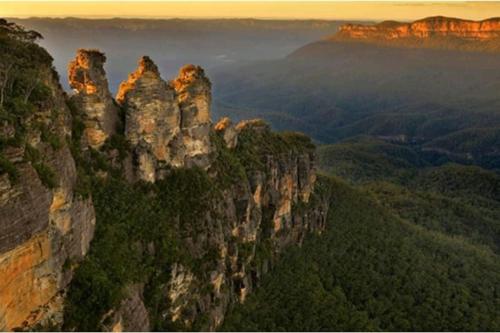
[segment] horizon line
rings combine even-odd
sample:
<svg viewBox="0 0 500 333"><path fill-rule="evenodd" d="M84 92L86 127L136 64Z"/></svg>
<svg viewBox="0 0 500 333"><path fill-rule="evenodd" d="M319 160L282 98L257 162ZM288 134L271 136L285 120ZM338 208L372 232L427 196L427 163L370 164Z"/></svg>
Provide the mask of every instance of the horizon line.
<svg viewBox="0 0 500 333"><path fill-rule="evenodd" d="M267 17L260 17L214 16L208 16L204 17L192 16L132 16L126 15L120 16L98 15L87 15L49 16L45 15L41 16L31 15L21 15L17 16L5 16L4 19L57 19L100 20L118 20L122 19L131 20L135 19L142 20L207 20L242 20L272 21L328 21L333 22L346 21L344 22L355 21L376 22L392 19L383 19L351 18L308 18L286 17L275 17L271 16ZM431 15L429 16L424 16L418 19L403 19L399 21L417 21L430 18L439 17L443 17L451 19L457 19L467 21L480 22L495 19L500 19L500 16L491 16L480 19L468 19L455 16L441 15Z"/></svg>

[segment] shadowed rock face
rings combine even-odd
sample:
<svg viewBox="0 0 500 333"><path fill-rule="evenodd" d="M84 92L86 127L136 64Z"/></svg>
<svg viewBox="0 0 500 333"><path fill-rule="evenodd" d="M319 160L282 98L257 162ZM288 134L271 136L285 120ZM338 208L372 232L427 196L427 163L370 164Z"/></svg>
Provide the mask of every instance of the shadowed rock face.
<svg viewBox="0 0 500 333"><path fill-rule="evenodd" d="M84 138L85 144L93 148L99 148L109 136L115 133L118 119L118 110L109 91L108 84L103 66L106 59L103 53L96 50L90 50L80 49L77 53L76 58L69 64L68 71L69 84L75 93L71 98L76 105L84 112L85 132Z"/></svg>
<svg viewBox="0 0 500 333"><path fill-rule="evenodd" d="M325 227L325 221L328 205L326 197L321 197L312 192L316 179L314 160L314 151L293 151L264 155L262 168L248 171L241 181L237 182L223 191L223 199L213 203L214 214L209 214L197 221L198 231L182 241L183 245L192 256L198 257L210 248L217 248L221 255L201 276L194 273L190 268L177 263L172 266L171 276L166 291L170 302L162 316L189 327L203 316L207 320L200 330L215 330L223 321L227 309L237 302L244 302L247 296L256 289L263 275L267 273L280 253L290 244L300 244L308 233L320 233ZM270 128L261 120L243 121L233 127L228 119L218 122L214 129L224 138L229 132L228 141L224 140L227 146L240 149L248 143L249 138L266 138L271 143ZM268 259L259 256L259 249L264 243L268 244L271 255ZM207 284L211 287L206 291L201 288ZM307 207L303 210L296 208L300 206Z"/></svg>
<svg viewBox="0 0 500 333"><path fill-rule="evenodd" d="M162 169L167 166L178 167L197 165L206 168L209 163L208 156L211 150L210 137L210 103L211 99L210 84L203 71L200 67L189 65L181 69L178 77L170 85L161 78L157 67L149 57L145 56L140 59L138 68L120 86L116 99L125 111L125 134L133 147L136 164L136 178L152 182L162 177Z"/></svg>
<svg viewBox="0 0 500 333"><path fill-rule="evenodd" d="M334 40L348 40L370 42L377 42L390 45L413 46L470 50L481 49L487 49L490 51L500 51L500 47L494 47L493 43L499 44L500 38L500 18L493 18L481 21L474 21L443 17L439 16L427 18L409 23L404 23L392 21L387 21L373 25L349 24L342 25L336 35L331 38ZM436 39L440 40L441 44L431 42ZM442 41L446 39L451 40L448 44Z"/></svg>
<svg viewBox="0 0 500 333"><path fill-rule="evenodd" d="M34 113L21 121L26 131L26 145L39 153L40 162L55 173L57 179L52 189L44 185L34 163L26 158L28 154L25 147L9 147L1 152L16 168L19 174L18 181L13 183L5 173L0 176L0 332L17 328L27 329L38 323L45 324L49 322L57 324L62 322L63 293L72 278L72 269L63 265L70 261L76 264L87 252L94 232L95 214L91 198L83 198L76 195L75 190L77 178L75 163L65 140L66 135L71 135L71 116L65 101L65 96L49 68L40 68L40 78L50 92L48 99L38 107ZM59 146L55 148L41 139L40 129L36 126L30 126L35 118L43 122L47 132L58 138Z"/></svg>
<svg viewBox="0 0 500 333"><path fill-rule="evenodd" d="M222 133L226 146L231 149L235 147L236 147L237 143L238 134L231 121L229 117L224 117L214 126L214 130L217 132Z"/></svg>

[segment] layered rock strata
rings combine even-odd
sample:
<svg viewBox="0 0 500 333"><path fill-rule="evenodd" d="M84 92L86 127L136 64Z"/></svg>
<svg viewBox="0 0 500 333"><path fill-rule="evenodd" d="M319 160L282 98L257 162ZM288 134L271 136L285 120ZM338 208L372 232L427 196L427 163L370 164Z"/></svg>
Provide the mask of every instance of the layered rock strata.
<svg viewBox="0 0 500 333"><path fill-rule="evenodd" d="M427 18L409 23L402 23L394 21L385 21L376 25L346 24L342 25L339 29L339 34L346 37L359 39L380 38L391 39L415 37L416 38L427 38L435 36L458 37L466 39L486 40L500 38L500 19L494 18L481 21L475 21L450 18L438 16Z"/></svg>
<svg viewBox="0 0 500 333"><path fill-rule="evenodd" d="M373 25L351 24L345 24L340 27L338 33L330 39L336 41L351 41L373 43L392 46L405 47L411 47L460 50L471 51L496 52L500 51L500 19L494 18L481 21L474 21L439 16L435 17L431 17L409 23L404 23L393 21L386 21Z"/></svg>
<svg viewBox="0 0 500 333"><path fill-rule="evenodd" d="M184 165L180 141L181 127L181 113L176 100L175 90L161 78L157 67L149 57L142 57L136 71L129 75L129 79L121 84L117 95L117 101L124 109L126 113L125 124L125 135L133 148L136 161L138 178L152 182L158 178L157 174L162 166L170 165L175 167L179 167Z"/></svg>
<svg viewBox="0 0 500 333"><path fill-rule="evenodd" d="M72 278L72 265L82 259L89 250L89 245L94 233L95 216L91 198L83 198L75 194L77 175L75 163L64 138L71 135L71 117L65 101L65 97L53 73L47 68L43 68L39 74L49 93L48 100L22 122L26 129L26 147L7 147L1 152L15 167L18 173L17 181L13 181L7 174L0 174L0 331L29 328L36 324L61 323L64 291ZM50 187L43 183L43 172L55 174L54 184ZM47 142L44 136L51 136L52 144Z"/></svg>

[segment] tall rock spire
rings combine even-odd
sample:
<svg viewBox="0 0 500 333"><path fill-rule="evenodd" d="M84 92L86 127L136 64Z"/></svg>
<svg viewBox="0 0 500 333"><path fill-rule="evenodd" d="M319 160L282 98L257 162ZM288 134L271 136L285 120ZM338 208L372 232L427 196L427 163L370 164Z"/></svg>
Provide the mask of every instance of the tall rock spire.
<svg viewBox="0 0 500 333"><path fill-rule="evenodd" d="M205 168L210 164L209 155L212 149L210 139L211 122L210 118L211 86L202 69L196 66L188 65L181 69L178 77L170 83L165 82L161 77L157 67L149 57L143 56L139 61L138 68L130 74L127 80L121 83L116 99L126 112L125 127L125 135L133 146L137 178L153 182L161 177L166 166L177 167L199 166Z"/></svg>
<svg viewBox="0 0 500 333"><path fill-rule="evenodd" d="M118 119L118 108L115 104L109 90L108 84L103 66L106 59L104 54L96 50L79 49L75 59L70 62L68 69L69 83L75 92L71 99L84 113L85 130L84 134L85 144L93 148L99 148L109 136L115 133Z"/></svg>
<svg viewBox="0 0 500 333"><path fill-rule="evenodd" d="M174 89L161 78L157 67L149 57L144 56L140 59L137 70L130 74L127 80L121 83L116 99L119 104L124 108L126 113L125 128L125 135L132 145L137 163L138 178L149 181L154 181L157 177L158 169L167 164L176 167L183 165L183 157L177 155L177 149L173 149L180 131L181 116L176 99Z"/></svg>
<svg viewBox="0 0 500 333"><path fill-rule="evenodd" d="M178 76L173 82L181 112L181 129L183 137L183 144L185 148L185 160L187 165L197 165L205 168L209 163L209 155L212 149L210 142L211 114L210 116L211 94L211 84L201 67L192 65L186 65L180 69Z"/></svg>

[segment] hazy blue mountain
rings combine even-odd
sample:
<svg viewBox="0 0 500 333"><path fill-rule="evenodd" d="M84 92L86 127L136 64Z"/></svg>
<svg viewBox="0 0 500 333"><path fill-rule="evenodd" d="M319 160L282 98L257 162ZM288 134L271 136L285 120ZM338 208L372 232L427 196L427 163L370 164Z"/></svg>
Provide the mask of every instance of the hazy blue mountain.
<svg viewBox="0 0 500 333"><path fill-rule="evenodd" d="M221 68L215 75L215 80L218 84L216 94L220 114L236 115L241 118L262 117L269 121L278 129L292 129L305 132L320 142L331 143L360 135L371 135L386 140L422 146L427 150L461 160L477 160L491 167L499 167L498 135L500 126L500 58L495 54L446 50L396 48L360 43L329 41L325 40L309 44L297 50L284 59Z"/></svg>

